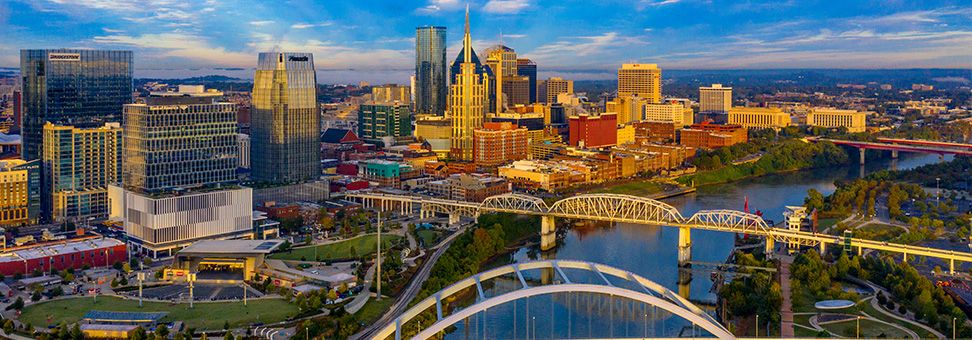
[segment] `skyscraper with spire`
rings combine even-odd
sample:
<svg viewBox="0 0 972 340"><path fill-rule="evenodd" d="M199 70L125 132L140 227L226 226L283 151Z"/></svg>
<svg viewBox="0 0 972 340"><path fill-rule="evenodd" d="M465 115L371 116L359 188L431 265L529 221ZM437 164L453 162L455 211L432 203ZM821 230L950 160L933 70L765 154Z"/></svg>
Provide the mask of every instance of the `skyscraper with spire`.
<svg viewBox="0 0 972 340"><path fill-rule="evenodd" d="M465 20L465 28L463 42L463 49L453 65L453 82L450 88L450 113L452 117L452 133L451 157L456 160L473 161L473 134L474 130L483 126L484 121L487 110L489 82L488 68L483 67L473 49L470 35L469 10L467 4Z"/></svg>

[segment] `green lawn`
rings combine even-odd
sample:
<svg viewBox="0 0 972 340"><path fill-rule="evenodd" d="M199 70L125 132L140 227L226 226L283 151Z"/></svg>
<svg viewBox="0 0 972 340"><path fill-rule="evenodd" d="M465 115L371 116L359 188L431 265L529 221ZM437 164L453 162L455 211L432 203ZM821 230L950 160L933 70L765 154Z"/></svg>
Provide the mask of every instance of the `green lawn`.
<svg viewBox="0 0 972 340"><path fill-rule="evenodd" d="M891 326L867 319L860 319L860 338L876 338L883 334L883 338L899 339L908 338L908 335L899 329ZM822 325L820 326L835 334L844 337L854 338L857 334L857 321L852 320L843 322Z"/></svg>
<svg viewBox="0 0 972 340"><path fill-rule="evenodd" d="M382 315L389 310L395 299L393 298L387 297L379 301L373 298L369 299L367 303L354 315L356 320L365 324L370 324L377 320Z"/></svg>
<svg viewBox="0 0 972 340"><path fill-rule="evenodd" d="M209 329L221 329L227 320L233 328L256 323L269 323L282 321L298 313L297 307L283 299L264 299L248 301L247 306L240 302L218 302L196 303L191 310L187 304L176 304L156 302L145 302L143 307L138 307L138 301L106 296L99 296L96 302L89 297L57 300L45 302L25 307L19 319L23 322L39 327L54 325L64 321L70 324L76 322L89 310L120 311L169 312L163 321L184 321L188 327L192 327L198 330Z"/></svg>
<svg viewBox="0 0 972 340"><path fill-rule="evenodd" d="M935 335L922 328L909 323L898 320L886 315L883 313L878 311L872 307L869 301L857 305L866 313L871 316L886 322L893 323L909 329L917 333L922 338L936 338Z"/></svg>
<svg viewBox="0 0 972 340"><path fill-rule="evenodd" d="M422 240L423 244L427 247L431 247L435 245L442 233L438 231L429 229L420 229L415 232L418 238Z"/></svg>
<svg viewBox="0 0 972 340"><path fill-rule="evenodd" d="M333 259L340 259L365 256L375 253L377 244L377 237L374 233L365 236L330 244L294 249L292 251L273 254L269 258L284 260L299 260L303 259L311 261L315 260L315 247L316 249L316 256L322 260ZM383 249L401 238L401 236L383 234L382 239ZM355 251L352 255L352 247Z"/></svg>
<svg viewBox="0 0 972 340"><path fill-rule="evenodd" d="M839 220L838 218L822 218L818 219L818 230L823 230L832 226L836 224Z"/></svg>
<svg viewBox="0 0 972 340"><path fill-rule="evenodd" d="M593 190L593 192L620 194L624 194L645 197L664 191L664 186L658 183L650 181L638 181L634 182L630 182L601 188Z"/></svg>
<svg viewBox="0 0 972 340"><path fill-rule="evenodd" d="M869 223L855 230L854 231L854 237L872 240L885 241L892 239L905 232L900 228L890 225L885 224Z"/></svg>

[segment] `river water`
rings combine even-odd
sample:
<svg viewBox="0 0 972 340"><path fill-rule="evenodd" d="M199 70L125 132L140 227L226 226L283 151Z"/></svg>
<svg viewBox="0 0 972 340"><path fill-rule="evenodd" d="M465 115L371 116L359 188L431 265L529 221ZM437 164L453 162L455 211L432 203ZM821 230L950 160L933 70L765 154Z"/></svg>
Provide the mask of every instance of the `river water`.
<svg viewBox="0 0 972 340"><path fill-rule="evenodd" d="M576 293L559 293L551 295L537 296L500 305L457 324L447 338L461 339L468 338L507 339L514 338L629 337L691 336L695 330L684 320L643 304L619 298L613 299L599 295ZM535 246L521 248L493 265L544 259L580 260L604 264L627 270L651 280L702 304L715 302L716 298L710 273L698 270L692 271L691 283L679 290L679 269L677 265L677 250L678 232L677 228L621 224L611 225L577 226L569 230L559 241L556 249L540 254ZM710 209L744 210L744 198L748 197L750 212L762 211L764 219L782 221L785 205L802 205L808 189L813 188L827 195L834 191L836 180L857 178L874 171L892 168L907 169L938 161L938 155L904 155L898 160L883 159L871 161L863 168L857 165L786 173L744 180L732 183L700 187L695 193L662 200L679 209L683 216L689 216L699 210ZM723 262L731 252L734 242L734 234L711 231L692 230L692 261ZM515 277L510 276L485 286L486 296L495 296L519 286ZM567 270L567 274L573 282L589 283L602 282L597 276L580 271ZM540 283L544 278L539 271L525 271L527 281ZM622 286L622 280L611 280L614 284Z"/></svg>

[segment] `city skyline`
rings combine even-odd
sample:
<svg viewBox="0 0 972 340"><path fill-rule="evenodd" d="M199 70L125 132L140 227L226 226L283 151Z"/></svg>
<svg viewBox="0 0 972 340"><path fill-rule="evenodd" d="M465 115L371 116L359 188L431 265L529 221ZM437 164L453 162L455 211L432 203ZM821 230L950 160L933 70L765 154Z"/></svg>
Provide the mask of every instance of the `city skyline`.
<svg viewBox="0 0 972 340"><path fill-rule="evenodd" d="M821 5L801 2L747 2L719 6L708 1L675 0L655 1L562 2L554 4L543 1L493 0L471 2L474 49L482 50L501 41L537 63L541 78L556 75L576 79L609 79L619 63L656 63L667 69L812 68L972 68L972 52L966 46L972 42L972 6L948 1L935 1L916 4L895 1ZM351 3L302 3L270 8L258 3L192 2L154 1L138 5L108 0L76 3L54 0L39 2L10 2L0 5L0 26L10 33L1 44L0 67L17 67L18 49L63 47L129 49L135 51L135 77L180 77L215 73L250 79L257 53L278 46L284 50L300 50L328 57L317 59L322 83L345 83L360 80L406 83L414 68L414 31L417 26L434 25L449 27L447 60L452 60L461 47L461 12L466 2L439 0L408 3L375 2L366 7ZM836 58L843 60L838 66L831 62ZM381 23L376 25L355 24L363 22ZM554 20L534 20L539 16Z"/></svg>

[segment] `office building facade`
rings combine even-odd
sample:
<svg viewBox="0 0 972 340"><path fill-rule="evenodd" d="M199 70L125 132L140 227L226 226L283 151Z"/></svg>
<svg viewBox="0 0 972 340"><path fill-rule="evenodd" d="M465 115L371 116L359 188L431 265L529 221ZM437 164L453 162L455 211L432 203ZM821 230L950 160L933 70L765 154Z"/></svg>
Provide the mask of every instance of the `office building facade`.
<svg viewBox="0 0 972 340"><path fill-rule="evenodd" d="M557 98L559 94L573 94L574 92L573 80L567 80L557 77L553 77L548 79L541 85L542 95L544 102L550 104L557 103Z"/></svg>
<svg viewBox="0 0 972 340"><path fill-rule="evenodd" d="M397 138L410 137L413 132L413 126L410 108L408 104L399 102L373 102L360 105L358 115L358 137L365 139L370 139L374 140L389 137Z"/></svg>
<svg viewBox="0 0 972 340"><path fill-rule="evenodd" d="M633 96L631 95L647 99L649 103L657 103L661 102L661 69L655 64L623 64L618 71L618 97Z"/></svg>
<svg viewBox="0 0 972 340"><path fill-rule="evenodd" d="M313 56L309 53L275 52L260 53L252 94L252 115L251 142L252 176L255 181L271 183L287 183L316 179L321 175L319 154L320 116L316 94L317 84Z"/></svg>
<svg viewBox="0 0 972 340"><path fill-rule="evenodd" d="M854 110L844 110L828 108L813 108L807 114L807 125L816 127L833 128L838 128L842 127L846 128L849 133L857 133L866 131L866 119L867 113Z"/></svg>
<svg viewBox="0 0 972 340"><path fill-rule="evenodd" d="M490 168L500 166L516 160L525 159L528 153L528 130L524 127L519 127L508 122L492 122L485 123L483 127L474 131L474 161L477 166Z"/></svg>
<svg viewBox="0 0 972 340"><path fill-rule="evenodd" d="M686 125L691 125L693 122L693 113L686 111L683 105L675 103L667 103L663 104L643 104L643 120L649 121L674 122L677 130Z"/></svg>
<svg viewBox="0 0 972 340"><path fill-rule="evenodd" d="M699 87L699 100L700 112L727 113L732 107L732 87L723 87L722 84L712 84L710 87Z"/></svg>
<svg viewBox="0 0 972 340"><path fill-rule="evenodd" d="M36 160L30 162L17 159L0 160L0 226L16 226L37 223L40 212L40 178L40 161Z"/></svg>
<svg viewBox="0 0 972 340"><path fill-rule="evenodd" d="M448 94L446 44L446 28L438 26L416 27L416 51L414 95L415 99L415 112L422 114L444 115L447 107Z"/></svg>
<svg viewBox="0 0 972 340"><path fill-rule="evenodd" d="M777 108L745 107L733 107L728 114L728 123L740 125L748 129L765 128L780 129L789 126L791 123L790 115Z"/></svg>
<svg viewBox="0 0 972 340"><path fill-rule="evenodd" d="M99 127L108 122L120 122L123 105L132 102L132 51L64 49L46 50L21 50L20 60L22 82L23 138L24 148L22 158L26 160L41 159L43 152L43 128L48 121L57 125L69 125L81 128Z"/></svg>
<svg viewBox="0 0 972 340"><path fill-rule="evenodd" d="M372 101L379 103L390 102L395 102L395 101L403 103L407 105L411 103L411 90L409 86L405 86L393 84L386 84L372 87Z"/></svg>
<svg viewBox="0 0 972 340"><path fill-rule="evenodd" d="M98 128L81 128L46 123L43 130L44 153L42 158L43 180L42 207L49 220L54 222L73 221L78 222L89 218L100 219L108 216L108 186L120 182L122 170L122 127L117 123L108 123Z"/></svg>
<svg viewBox="0 0 972 340"><path fill-rule="evenodd" d="M519 58L517 61L517 75L527 77L529 89L529 102L530 104L538 102L537 66L536 63L529 59Z"/></svg>
<svg viewBox="0 0 972 340"><path fill-rule="evenodd" d="M569 141L570 145L585 148L596 148L617 145L617 117L616 113L604 113L594 116L584 113L569 118Z"/></svg>

